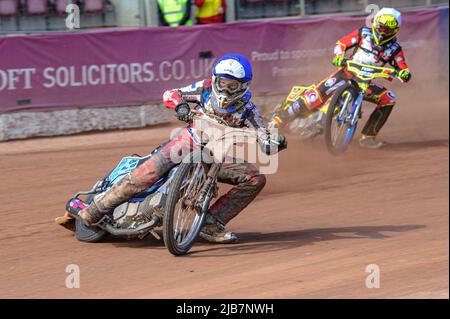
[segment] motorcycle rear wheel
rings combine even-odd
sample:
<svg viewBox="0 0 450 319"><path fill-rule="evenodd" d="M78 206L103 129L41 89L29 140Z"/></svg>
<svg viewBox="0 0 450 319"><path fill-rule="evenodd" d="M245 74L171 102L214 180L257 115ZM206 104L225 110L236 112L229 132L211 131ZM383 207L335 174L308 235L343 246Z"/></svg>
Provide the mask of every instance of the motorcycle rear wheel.
<svg viewBox="0 0 450 319"><path fill-rule="evenodd" d="M79 241L93 243L98 242L105 238L107 234L108 233L99 228L95 227L91 227L87 226L79 220L77 218L75 221L75 236ZM86 204L90 204L92 202L94 195L90 195L86 200Z"/></svg>

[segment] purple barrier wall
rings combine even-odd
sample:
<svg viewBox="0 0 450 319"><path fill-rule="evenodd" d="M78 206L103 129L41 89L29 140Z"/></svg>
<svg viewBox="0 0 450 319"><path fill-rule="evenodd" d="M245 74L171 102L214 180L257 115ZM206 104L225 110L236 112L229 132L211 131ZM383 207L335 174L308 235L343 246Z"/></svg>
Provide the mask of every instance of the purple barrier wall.
<svg viewBox="0 0 450 319"><path fill-rule="evenodd" d="M320 74L320 78L333 70L330 64L332 48L338 38L365 24L365 17L326 17L322 18L286 20L172 28L154 28L55 34L45 35L0 37L0 113L24 110L42 110L141 104L160 100L164 89L183 86L209 76L215 58L230 52L245 54L252 61L255 77L253 84L253 93L287 91L291 85L314 78L314 72L327 66L328 71ZM431 9L404 13L404 23L399 38L403 44L412 69L421 63L421 51L436 48L439 31L439 10Z"/></svg>

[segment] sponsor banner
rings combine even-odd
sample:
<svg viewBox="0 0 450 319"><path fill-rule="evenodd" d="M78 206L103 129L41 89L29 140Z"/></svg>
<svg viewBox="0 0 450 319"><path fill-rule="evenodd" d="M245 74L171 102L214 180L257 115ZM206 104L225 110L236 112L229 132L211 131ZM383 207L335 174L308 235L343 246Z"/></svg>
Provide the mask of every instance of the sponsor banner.
<svg viewBox="0 0 450 319"><path fill-rule="evenodd" d="M252 63L254 70L254 80L251 87L254 94L273 92L287 93L292 85L304 83L312 78L325 65L330 67L319 77L325 77L327 72L333 72L331 61L334 45L338 38L365 24L366 17L324 17L320 18L278 20L259 22L251 22L172 28L151 28L111 30L24 36L0 36L0 113L27 110L40 110L129 105L137 105L150 102L161 101L164 90L183 86L210 76L214 61L222 55L233 52L246 55ZM433 50L438 48L440 13L437 8L405 13L399 38L403 46L412 70L421 62L414 58L414 51Z"/></svg>

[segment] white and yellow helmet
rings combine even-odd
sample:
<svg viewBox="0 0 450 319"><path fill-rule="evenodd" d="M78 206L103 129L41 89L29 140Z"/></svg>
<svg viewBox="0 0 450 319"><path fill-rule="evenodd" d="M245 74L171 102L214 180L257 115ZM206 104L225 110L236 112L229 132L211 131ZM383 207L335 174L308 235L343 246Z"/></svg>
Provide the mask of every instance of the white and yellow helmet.
<svg viewBox="0 0 450 319"><path fill-rule="evenodd" d="M388 42L396 36L399 31L401 24L401 13L397 10L393 8L382 8L375 16L373 20L372 28L372 32L374 36L376 43L380 45Z"/></svg>

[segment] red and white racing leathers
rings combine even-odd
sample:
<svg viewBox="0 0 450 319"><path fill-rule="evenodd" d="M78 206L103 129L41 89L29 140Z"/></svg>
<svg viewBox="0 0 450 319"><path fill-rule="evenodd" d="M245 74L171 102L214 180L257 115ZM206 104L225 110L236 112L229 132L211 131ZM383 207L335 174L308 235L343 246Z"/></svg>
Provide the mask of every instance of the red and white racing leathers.
<svg viewBox="0 0 450 319"><path fill-rule="evenodd" d="M370 28L362 27L343 37L337 41L334 51L334 56L344 56L347 50L354 49L350 57L353 61L376 66L382 66L389 64L399 71L408 69L402 48L397 42L395 38L383 45L377 45ZM350 79L351 75L343 68L341 68L302 94L297 102L293 103L289 109L287 115L291 116L305 111L317 109L325 103L331 96L336 89L346 81ZM363 129L363 134L369 136L376 136L388 118L397 100L395 94L391 91L380 85L373 83L370 86L364 99L378 105L370 117Z"/></svg>
<svg viewBox="0 0 450 319"><path fill-rule="evenodd" d="M170 171L170 169L181 161L182 157L172 156L178 154L186 154L198 147L193 142L188 127L182 129L168 141L160 146L155 154L112 187L102 198L94 199L95 208L92 204L86 209L95 209L103 214L112 210L123 202L148 188ZM231 163L224 163L218 175L219 182L235 185L230 191L218 199L210 208L211 214L221 223L225 225L248 205L264 187L266 179L253 164L240 161ZM259 110L250 100L250 93L235 105L235 112L228 114L221 114L219 110L215 110L210 98L211 88L211 80L207 79L182 88L165 91L163 99L166 107L173 109L182 102L202 102L204 106L203 113L208 114L213 114L221 116L233 127L265 128L265 124ZM278 150L271 147L269 152L273 153Z"/></svg>

